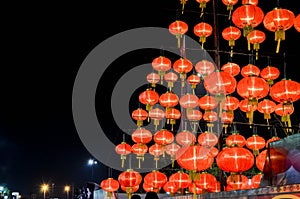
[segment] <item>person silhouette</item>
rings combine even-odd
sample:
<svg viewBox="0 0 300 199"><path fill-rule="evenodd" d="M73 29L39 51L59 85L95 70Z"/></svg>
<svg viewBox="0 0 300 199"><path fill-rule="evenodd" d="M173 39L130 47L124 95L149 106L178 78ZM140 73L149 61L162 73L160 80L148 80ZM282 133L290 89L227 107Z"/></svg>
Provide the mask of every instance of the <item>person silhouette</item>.
<svg viewBox="0 0 300 199"><path fill-rule="evenodd" d="M147 192L145 196L145 199L159 199L159 198L156 192L150 191L151 192Z"/></svg>
<svg viewBox="0 0 300 199"><path fill-rule="evenodd" d="M141 199L141 196L137 194L133 194L131 197L131 199Z"/></svg>

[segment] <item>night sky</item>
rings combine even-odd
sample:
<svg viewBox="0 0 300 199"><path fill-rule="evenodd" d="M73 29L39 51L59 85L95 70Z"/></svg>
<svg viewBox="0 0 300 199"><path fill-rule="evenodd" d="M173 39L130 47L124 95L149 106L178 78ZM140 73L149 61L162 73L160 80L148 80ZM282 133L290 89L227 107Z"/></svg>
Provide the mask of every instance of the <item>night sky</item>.
<svg viewBox="0 0 300 199"><path fill-rule="evenodd" d="M4 183L13 191L18 191L27 198L32 193L38 193L42 182L54 183L56 193L62 192L64 184L74 184L81 187L86 182L91 180L91 169L87 164L87 160L92 156L83 145L78 135L74 124L72 112L72 90L77 71L89 52L104 40L117 33L139 27L166 27L176 19L176 9L182 8L177 0L155 0L144 2L136 1L72 2L49 1L37 2L12 2L2 6L1 18L2 42L1 41L2 55L0 73L1 104L0 112L0 184ZM296 48L300 46L300 34L292 27L281 47L288 52L287 71L288 76L295 80L300 79L294 72L298 65L299 52L294 53L290 47ZM94 169L94 182L99 183L108 176L108 169L100 163ZM188 13L195 15L199 14L197 3L189 1L185 8ZM295 14L300 13L298 0L290 1L289 9L293 10ZM262 52L275 46L273 39L273 33L268 33L272 39L268 39L269 45L262 46ZM140 53L138 63L151 62L153 55L144 56ZM125 67L132 67L135 61L131 55L121 61L132 61L128 64L124 63ZM103 84L101 88L109 89L110 82L113 77L107 77L107 81ZM293 116L296 126L299 122L297 117ZM271 10L274 6L270 3L267 9ZM118 142L122 137L119 135L115 137ZM97 107L101 107L101 101L97 101ZM113 121L105 121L106 127ZM194 35L189 29L189 36Z"/></svg>

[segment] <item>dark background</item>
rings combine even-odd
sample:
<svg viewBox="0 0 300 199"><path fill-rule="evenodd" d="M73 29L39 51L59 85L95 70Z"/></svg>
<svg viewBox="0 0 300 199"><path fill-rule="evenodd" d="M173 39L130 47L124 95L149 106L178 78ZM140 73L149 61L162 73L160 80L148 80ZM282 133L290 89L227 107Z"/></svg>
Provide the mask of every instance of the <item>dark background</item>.
<svg viewBox="0 0 300 199"><path fill-rule="evenodd" d="M7 2L1 6L1 26L2 38L1 46L2 50L0 74L1 103L0 108L0 183L4 183L13 191L18 191L25 197L29 197L29 193L38 193L42 182L54 183L56 193L62 192L64 184L73 184L77 186L83 186L85 182L91 180L91 169L87 164L87 160L92 157L82 144L78 136L73 122L72 111L72 94L73 84L78 70L81 64L90 51L104 40L117 33L139 27L163 27L167 28L170 23L179 18L195 25L199 20L199 3L190 0L186 3L184 16L180 15L181 4L175 0L151 1L71 1ZM286 32L286 40L281 43L281 53L275 54L276 43L274 39L274 34L260 27L267 35L267 40L261 45L260 54L272 56L272 64L283 70L283 56L282 52L286 52L286 76L296 81L300 80L297 73L299 65L298 56L299 58L300 34L293 27ZM94 169L94 177L97 184L108 176L108 169L100 163ZM295 0L280 2L281 7L292 10L297 15L300 11L299 2ZM258 4L266 12L276 7L276 1L262 1ZM137 63L149 63L158 54L155 52L144 57L141 52ZM217 0L218 10L223 16L227 14L226 7L221 1ZM241 38L235 49L243 53L247 42ZM292 117L294 125L299 125L297 114L300 110L295 102L296 112ZM235 59L241 62L241 66L245 65L250 61L248 56ZM213 39L211 36L204 45L208 48L213 47ZM228 43L220 38L220 46L228 51ZM255 63L266 66L268 62L266 58L262 58ZM131 64L126 65L126 61L132 61L131 56L123 58L124 66L130 68ZM220 27L226 25L224 17L220 16ZM192 25L190 25L188 35L196 39L192 31ZM207 12L211 12L211 1L207 6ZM209 13L204 17L209 21L211 17ZM106 103L109 103L109 96L106 96ZM227 58L222 58L220 62L225 62ZM104 86L111 84L107 82ZM279 77L283 79L283 74ZM176 42L174 37L174 46Z"/></svg>

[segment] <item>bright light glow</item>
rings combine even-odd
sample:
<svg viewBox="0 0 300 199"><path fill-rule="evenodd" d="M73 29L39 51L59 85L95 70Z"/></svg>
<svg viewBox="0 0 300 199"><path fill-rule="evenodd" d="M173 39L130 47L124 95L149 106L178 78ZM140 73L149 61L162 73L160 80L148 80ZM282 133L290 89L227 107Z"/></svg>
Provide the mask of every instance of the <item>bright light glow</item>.
<svg viewBox="0 0 300 199"><path fill-rule="evenodd" d="M94 159L89 159L88 161L88 165L93 165L97 164L97 161L93 160Z"/></svg>
<svg viewBox="0 0 300 199"><path fill-rule="evenodd" d="M4 189L4 187L2 186L0 186L0 191L3 191Z"/></svg>
<svg viewBox="0 0 300 199"><path fill-rule="evenodd" d="M64 188L65 193L66 192L69 192L70 190L70 186L66 185Z"/></svg>
<svg viewBox="0 0 300 199"><path fill-rule="evenodd" d="M49 187L48 184L44 184L41 186L41 190L44 192L46 192L47 191Z"/></svg>

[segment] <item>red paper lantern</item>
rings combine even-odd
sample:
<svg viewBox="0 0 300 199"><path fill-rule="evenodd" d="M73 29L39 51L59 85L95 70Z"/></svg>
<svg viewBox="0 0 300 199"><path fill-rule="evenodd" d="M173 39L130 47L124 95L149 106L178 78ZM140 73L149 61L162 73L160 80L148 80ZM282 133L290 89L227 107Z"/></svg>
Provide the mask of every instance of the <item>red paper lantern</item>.
<svg viewBox="0 0 300 199"><path fill-rule="evenodd" d="M222 37L229 42L229 46L231 50L230 53L231 58L233 55L233 48L235 45L235 41L240 38L241 34L240 28L239 30L238 28L233 26L230 26L226 28L222 31ZM224 0L223 1L224 3Z"/></svg>
<svg viewBox="0 0 300 199"><path fill-rule="evenodd" d="M253 48L256 52L256 61L258 58L258 51L260 48L260 43L262 43L266 38L266 37L265 33L259 30L253 30L248 34L247 38L248 42L248 50L252 50L250 48L250 43L253 44Z"/></svg>
<svg viewBox="0 0 300 199"><path fill-rule="evenodd" d="M176 183L172 182L169 181L167 182L166 183L163 187L163 189L166 193L170 193L171 195L177 193L178 189L178 187L174 184Z"/></svg>
<svg viewBox="0 0 300 199"><path fill-rule="evenodd" d="M215 70L215 66L213 62L205 59L198 61L195 66L195 69L198 74L202 77L204 78Z"/></svg>
<svg viewBox="0 0 300 199"><path fill-rule="evenodd" d="M277 136L272 136L271 138L266 141L266 148L270 147L269 146L269 143L280 140L281 139Z"/></svg>
<svg viewBox="0 0 300 199"><path fill-rule="evenodd" d="M232 134L227 137L225 141L226 145L229 147L235 146L239 147L243 147L246 143L246 138L242 135L237 132L232 132Z"/></svg>
<svg viewBox="0 0 300 199"><path fill-rule="evenodd" d="M142 92L141 94L140 92L139 98L139 102L140 102L145 105L146 105L146 110L149 111L152 107L154 105L158 102L159 96L159 94L155 91L150 89L146 89L148 90Z"/></svg>
<svg viewBox="0 0 300 199"><path fill-rule="evenodd" d="M238 64L231 62L227 62L226 64L222 65L221 70L225 72L227 72L233 76L235 76L239 74L240 72L240 66Z"/></svg>
<svg viewBox="0 0 300 199"><path fill-rule="evenodd" d="M200 9L201 7L201 10L200 19L204 13L204 10L206 7L207 2L211 1L209 0L196 0L199 4Z"/></svg>
<svg viewBox="0 0 300 199"><path fill-rule="evenodd" d="M177 188L178 187L179 189L183 189L188 187L192 182L188 174L182 171L179 171L170 175L169 180L170 182L174 182Z"/></svg>
<svg viewBox="0 0 300 199"><path fill-rule="evenodd" d="M187 109L191 109L196 107L197 105L198 107L198 102L199 98L194 94L187 93L187 94L182 95L179 100L179 102L180 106Z"/></svg>
<svg viewBox="0 0 300 199"><path fill-rule="evenodd" d="M144 183L148 185L154 189L154 190L158 190L162 188L164 186L168 179L166 175L163 173L157 170L154 170L154 171L147 173L144 177Z"/></svg>
<svg viewBox="0 0 300 199"><path fill-rule="evenodd" d="M101 181L100 186L103 190L107 192L107 196L110 197L112 196L112 193L118 190L120 185L118 181L112 178L108 178L106 179Z"/></svg>
<svg viewBox="0 0 300 199"><path fill-rule="evenodd" d="M216 182L216 183L209 187L208 191L210 192L217 193L215 192L220 192L221 190L221 186L220 182Z"/></svg>
<svg viewBox="0 0 300 199"><path fill-rule="evenodd" d="M239 106L239 102L240 103L238 99L236 97L230 96L226 96L225 100L222 103L222 109L226 111L232 111L236 110Z"/></svg>
<svg viewBox="0 0 300 199"><path fill-rule="evenodd" d="M200 173L196 180L195 181L196 186L206 191L208 191L208 189L216 183L217 183L217 180L215 176L209 173L206 172Z"/></svg>
<svg viewBox="0 0 300 199"><path fill-rule="evenodd" d="M229 10L229 20L231 17L231 13L233 9L233 7L236 3L237 5L238 0L222 0L222 3L227 6L227 10Z"/></svg>
<svg viewBox="0 0 300 199"><path fill-rule="evenodd" d="M125 142L121 142L123 143L118 144L115 148L116 153L120 155L121 156L122 164L122 169L124 166L124 161L126 160L126 156L131 153L131 146Z"/></svg>
<svg viewBox="0 0 300 199"><path fill-rule="evenodd" d="M120 184L122 186L126 188L126 190L131 188L134 189L134 187L139 186L142 181L142 177L140 173L131 169L127 169L127 170L120 173L118 177L118 181Z"/></svg>
<svg viewBox="0 0 300 199"><path fill-rule="evenodd" d="M270 31L275 32L275 41L279 42L277 44L276 53L278 53L279 52L280 44L281 41L285 40L285 31L291 28L294 24L294 22L295 16L293 12L287 9L280 8L276 8L271 11L268 12L265 16L263 20L263 24L266 29Z"/></svg>
<svg viewBox="0 0 300 199"><path fill-rule="evenodd" d="M232 21L235 25L236 26L242 29L243 29L243 36L245 37L252 31L254 27L256 27L262 22L264 18L264 14L261 8L256 5L248 4L243 4L243 5L234 10L233 14L232 15Z"/></svg>
<svg viewBox="0 0 300 199"><path fill-rule="evenodd" d="M295 18L294 22L294 26L297 31L300 32L300 14L298 14Z"/></svg>
<svg viewBox="0 0 300 199"><path fill-rule="evenodd" d="M275 83L271 88L270 91L270 95L274 101L279 102L294 102L298 100L300 96L300 84L297 82L296 81L283 79L283 80L280 81Z"/></svg>
<svg viewBox="0 0 300 199"><path fill-rule="evenodd" d="M181 58L177 60L176 60L173 65L173 67L174 71L180 74L180 78L182 83L182 87L184 87L184 81L186 77L186 74L192 70L193 69L193 65L191 61L185 58Z"/></svg>
<svg viewBox="0 0 300 199"><path fill-rule="evenodd" d="M280 73L279 69L275 67L271 66L266 66L268 67L263 68L260 73L260 76L267 81L270 86L273 85L275 79L277 79L279 77Z"/></svg>
<svg viewBox="0 0 300 199"><path fill-rule="evenodd" d="M237 93L242 97L245 99L249 99L249 101L254 102L257 106L257 100L262 98L266 96L268 94L269 90L269 86L267 82L262 78L254 76L248 76L250 77L245 77L240 80L237 85Z"/></svg>
<svg viewBox="0 0 300 199"><path fill-rule="evenodd" d="M260 174L257 174L253 176L252 175L251 182L251 188L259 188L260 186L260 182L262 177L262 173L258 173Z"/></svg>
<svg viewBox="0 0 300 199"><path fill-rule="evenodd" d="M178 79L178 75L176 73L172 72L169 72L165 74L164 79L168 84L168 86L170 90L171 91L174 86L174 84L177 80Z"/></svg>
<svg viewBox="0 0 300 199"><path fill-rule="evenodd" d="M244 77L257 76L259 76L260 72L260 70L256 65L250 64L245 65L247 66L242 67L241 71L241 75Z"/></svg>
<svg viewBox="0 0 300 199"><path fill-rule="evenodd" d="M163 93L164 94L160 95L159 100L160 105L167 108L176 106L179 102L179 98L176 93L171 92L167 91L169 92Z"/></svg>
<svg viewBox="0 0 300 199"><path fill-rule="evenodd" d="M155 166L156 170L158 166L158 161L160 156L163 155L164 151L163 146L159 144L155 143L154 144L150 146L148 152L149 150L149 154L151 154L154 158L155 163L156 161L156 168Z"/></svg>
<svg viewBox="0 0 300 199"><path fill-rule="evenodd" d="M258 111L264 114L264 120L265 118L268 122L268 120L271 119L271 115L269 115L275 111L276 103L268 99L264 99L264 100L259 102L257 108Z"/></svg>
<svg viewBox="0 0 300 199"><path fill-rule="evenodd" d="M169 155L172 162L172 167L174 167L174 162L176 159L176 154L180 148L180 146L174 142L173 143L166 145L165 150L168 155Z"/></svg>
<svg viewBox="0 0 300 199"><path fill-rule="evenodd" d="M162 129L158 130L154 135L153 138L154 142L160 145L164 145L163 146L170 144L174 141L174 137L173 133L168 130L164 129Z"/></svg>
<svg viewBox="0 0 300 199"><path fill-rule="evenodd" d="M253 150L253 154L256 155L260 154L259 153L259 150L264 148L265 147L265 143L266 143L264 138L256 134L252 135L251 137L247 138L246 143L246 145L248 148Z"/></svg>
<svg viewBox="0 0 300 199"><path fill-rule="evenodd" d="M165 116L167 120L167 124L171 124L172 128L171 126L171 131L173 131L173 127L176 123L176 120L180 119L181 115L181 113L178 109L174 108L168 108L166 111Z"/></svg>
<svg viewBox="0 0 300 199"><path fill-rule="evenodd" d="M197 194L201 194L205 191L199 187L197 187L195 183L191 183L188 187L188 190L191 194L192 192L195 198Z"/></svg>
<svg viewBox="0 0 300 199"><path fill-rule="evenodd" d="M206 95L202 96L200 99L199 97L198 103L199 107L204 110L207 111L215 109L218 105L218 103L215 98L215 97L209 95Z"/></svg>
<svg viewBox="0 0 300 199"><path fill-rule="evenodd" d="M195 74L192 74L188 76L187 81L190 86L191 84L191 86L193 93L194 95L195 93L195 91L194 91L196 87L201 81L201 80L199 76Z"/></svg>
<svg viewBox="0 0 300 199"><path fill-rule="evenodd" d="M152 65L153 69L157 71L160 76L160 79L163 79L164 74L169 70L171 69L172 65L171 60L168 58L164 56L161 56L154 58L152 62Z"/></svg>
<svg viewBox="0 0 300 199"><path fill-rule="evenodd" d="M144 155L147 153L148 149L147 145L141 143L137 143L133 145L132 146L132 153L136 154L136 158L138 161L138 168L142 167L141 166L141 161L145 160L144 159Z"/></svg>
<svg viewBox="0 0 300 199"><path fill-rule="evenodd" d="M148 114L149 118L154 120L155 130L157 130L157 126L158 126L160 121L164 118L165 118L165 113L162 109L158 108L154 108L150 110L149 110Z"/></svg>
<svg viewBox="0 0 300 199"><path fill-rule="evenodd" d="M227 184L226 191L237 190L243 190L248 189L251 187L248 185L249 179L244 175L231 176L233 175L229 176L226 180Z"/></svg>
<svg viewBox="0 0 300 199"><path fill-rule="evenodd" d="M266 149L262 151L256 156L255 161L256 159L255 163L257 168L261 171L263 171L267 155L267 149Z"/></svg>
<svg viewBox="0 0 300 199"><path fill-rule="evenodd" d="M191 132L187 130L183 130L185 131L178 132L175 137L176 142L180 145L183 146L188 146L194 144L196 141L196 136Z"/></svg>
<svg viewBox="0 0 300 199"><path fill-rule="evenodd" d="M175 35L178 41L178 48L180 48L180 39L182 36L183 35L188 31L188 27L187 23L186 23L183 21L177 20L173 22L169 25L169 32L174 35Z"/></svg>
<svg viewBox="0 0 300 199"><path fill-rule="evenodd" d="M202 50L205 42L206 42L206 38L212 34L213 29L211 25L207 23L203 22L201 22L195 25L193 30L195 35L199 37L199 41L202 45Z"/></svg>
<svg viewBox="0 0 300 199"><path fill-rule="evenodd" d="M141 127L143 125L143 121L147 119L148 117L148 112L145 110L141 108L139 108L135 110L132 113L132 118L138 122L136 123L138 127Z"/></svg>
<svg viewBox="0 0 300 199"><path fill-rule="evenodd" d="M254 111L258 110L257 109L256 99L254 102L250 100L250 101L247 99L243 99L245 100L241 100L239 105L239 109L244 112L246 113L246 118L250 119L249 120L250 125L251 124L253 123L253 119Z"/></svg>
<svg viewBox="0 0 300 199"><path fill-rule="evenodd" d="M206 132L208 131L205 132L200 134L197 139L198 143L202 146L210 147L214 147L218 142L218 138L214 133L210 132Z"/></svg>
<svg viewBox="0 0 300 199"><path fill-rule="evenodd" d="M136 143L140 143L145 144L149 143L152 139L152 133L148 130L144 128L140 127L138 128L133 132L131 136L133 141Z"/></svg>
<svg viewBox="0 0 300 199"><path fill-rule="evenodd" d="M242 0L242 4L246 4L257 5L258 4L258 0Z"/></svg>
<svg viewBox="0 0 300 199"><path fill-rule="evenodd" d="M149 83L150 83L153 88L155 88L157 83L160 81L160 77L157 73L151 72L153 73L149 73L146 78Z"/></svg>

